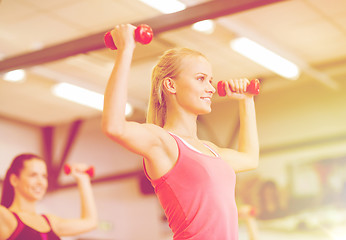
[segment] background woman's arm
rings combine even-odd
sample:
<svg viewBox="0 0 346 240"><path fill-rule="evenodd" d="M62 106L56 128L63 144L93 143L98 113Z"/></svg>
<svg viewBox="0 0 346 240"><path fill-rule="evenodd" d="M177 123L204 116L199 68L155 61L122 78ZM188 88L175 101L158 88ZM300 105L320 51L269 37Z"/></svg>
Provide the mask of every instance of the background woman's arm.
<svg viewBox="0 0 346 240"><path fill-rule="evenodd" d="M71 173L76 179L80 196L81 212L80 218L76 219L65 219L54 216L49 216L50 221L51 219L53 230L60 236L68 236L75 235L87 232L92 230L96 228L98 221L96 205L89 176L83 171L87 168L85 166L81 167L80 165L72 165L72 169Z"/></svg>

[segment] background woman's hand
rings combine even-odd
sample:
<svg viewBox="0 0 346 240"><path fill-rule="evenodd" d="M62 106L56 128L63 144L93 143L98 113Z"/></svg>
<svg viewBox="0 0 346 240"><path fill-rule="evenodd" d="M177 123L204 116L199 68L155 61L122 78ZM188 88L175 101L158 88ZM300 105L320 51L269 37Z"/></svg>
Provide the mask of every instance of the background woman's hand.
<svg viewBox="0 0 346 240"><path fill-rule="evenodd" d="M90 178L89 174L87 172L90 166L86 164L82 163L73 163L69 164L70 169L71 173L71 174L77 181L82 179L83 178Z"/></svg>

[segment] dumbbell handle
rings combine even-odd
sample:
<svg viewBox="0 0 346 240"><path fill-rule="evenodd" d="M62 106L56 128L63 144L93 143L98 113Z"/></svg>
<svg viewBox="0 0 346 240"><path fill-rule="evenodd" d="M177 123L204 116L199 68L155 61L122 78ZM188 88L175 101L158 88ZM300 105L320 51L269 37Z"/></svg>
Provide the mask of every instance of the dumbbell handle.
<svg viewBox="0 0 346 240"><path fill-rule="evenodd" d="M146 44L150 43L153 37L153 32L150 26L149 26L145 24L140 24L135 30L134 35L135 41L136 41L142 44ZM105 33L104 38L104 42L106 46L112 50L116 50L117 48L115 45L110 31L109 31Z"/></svg>
<svg viewBox="0 0 346 240"><path fill-rule="evenodd" d="M94 167L92 166L89 167L89 168L84 171L87 174L91 177L94 177L95 171ZM65 164L64 166L64 170L65 174L69 175L71 172L71 168L69 164Z"/></svg>
<svg viewBox="0 0 346 240"><path fill-rule="evenodd" d="M247 91L246 92L251 94L258 95L260 90L260 83L258 79L252 79L247 87ZM229 84L225 81L219 81L217 87L218 92L219 96L225 96L226 94L226 92L225 88L226 84Z"/></svg>

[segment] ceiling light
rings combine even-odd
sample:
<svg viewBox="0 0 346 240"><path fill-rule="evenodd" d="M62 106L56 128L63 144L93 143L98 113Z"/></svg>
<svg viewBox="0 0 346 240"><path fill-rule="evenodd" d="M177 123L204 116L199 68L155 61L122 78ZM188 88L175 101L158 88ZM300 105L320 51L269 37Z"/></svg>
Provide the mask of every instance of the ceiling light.
<svg viewBox="0 0 346 240"><path fill-rule="evenodd" d="M78 86L67 83L59 83L53 86L53 93L57 96L86 106L102 111L103 107L103 95L99 93L94 92L84 88L78 87Z"/></svg>
<svg viewBox="0 0 346 240"><path fill-rule="evenodd" d="M214 22L211 20L205 20L197 22L192 25L192 28L197 31L202 32L209 34L213 33L214 29Z"/></svg>
<svg viewBox="0 0 346 240"><path fill-rule="evenodd" d="M55 85L54 85L52 90L55 95L62 98L76 103L96 109L102 112L103 108L104 95L96 92L67 83L59 83ZM126 105L125 114L127 116L131 115L133 113L133 109L131 105L127 103Z"/></svg>
<svg viewBox="0 0 346 240"><path fill-rule="evenodd" d="M18 70L15 70L8 72L5 74L3 79L10 82L19 82L24 81L26 75L25 71L21 69L16 69Z"/></svg>
<svg viewBox="0 0 346 240"><path fill-rule="evenodd" d="M163 13L167 14L177 12L185 9L186 7L187 6L183 3L177 0L139 0L146 4L158 10Z"/></svg>
<svg viewBox="0 0 346 240"><path fill-rule="evenodd" d="M273 52L267 49L255 42L245 37L241 37L231 41L230 45L233 50L239 53L255 62L285 78L294 80L298 78L300 73L299 68L293 63L287 60Z"/></svg>

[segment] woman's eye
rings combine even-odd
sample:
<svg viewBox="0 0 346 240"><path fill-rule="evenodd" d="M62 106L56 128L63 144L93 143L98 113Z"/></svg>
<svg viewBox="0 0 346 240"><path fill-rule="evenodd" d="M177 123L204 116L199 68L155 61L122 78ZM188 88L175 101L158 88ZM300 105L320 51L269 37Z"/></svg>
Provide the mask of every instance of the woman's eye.
<svg viewBox="0 0 346 240"><path fill-rule="evenodd" d="M201 76L196 79L203 81L205 78L204 76Z"/></svg>

